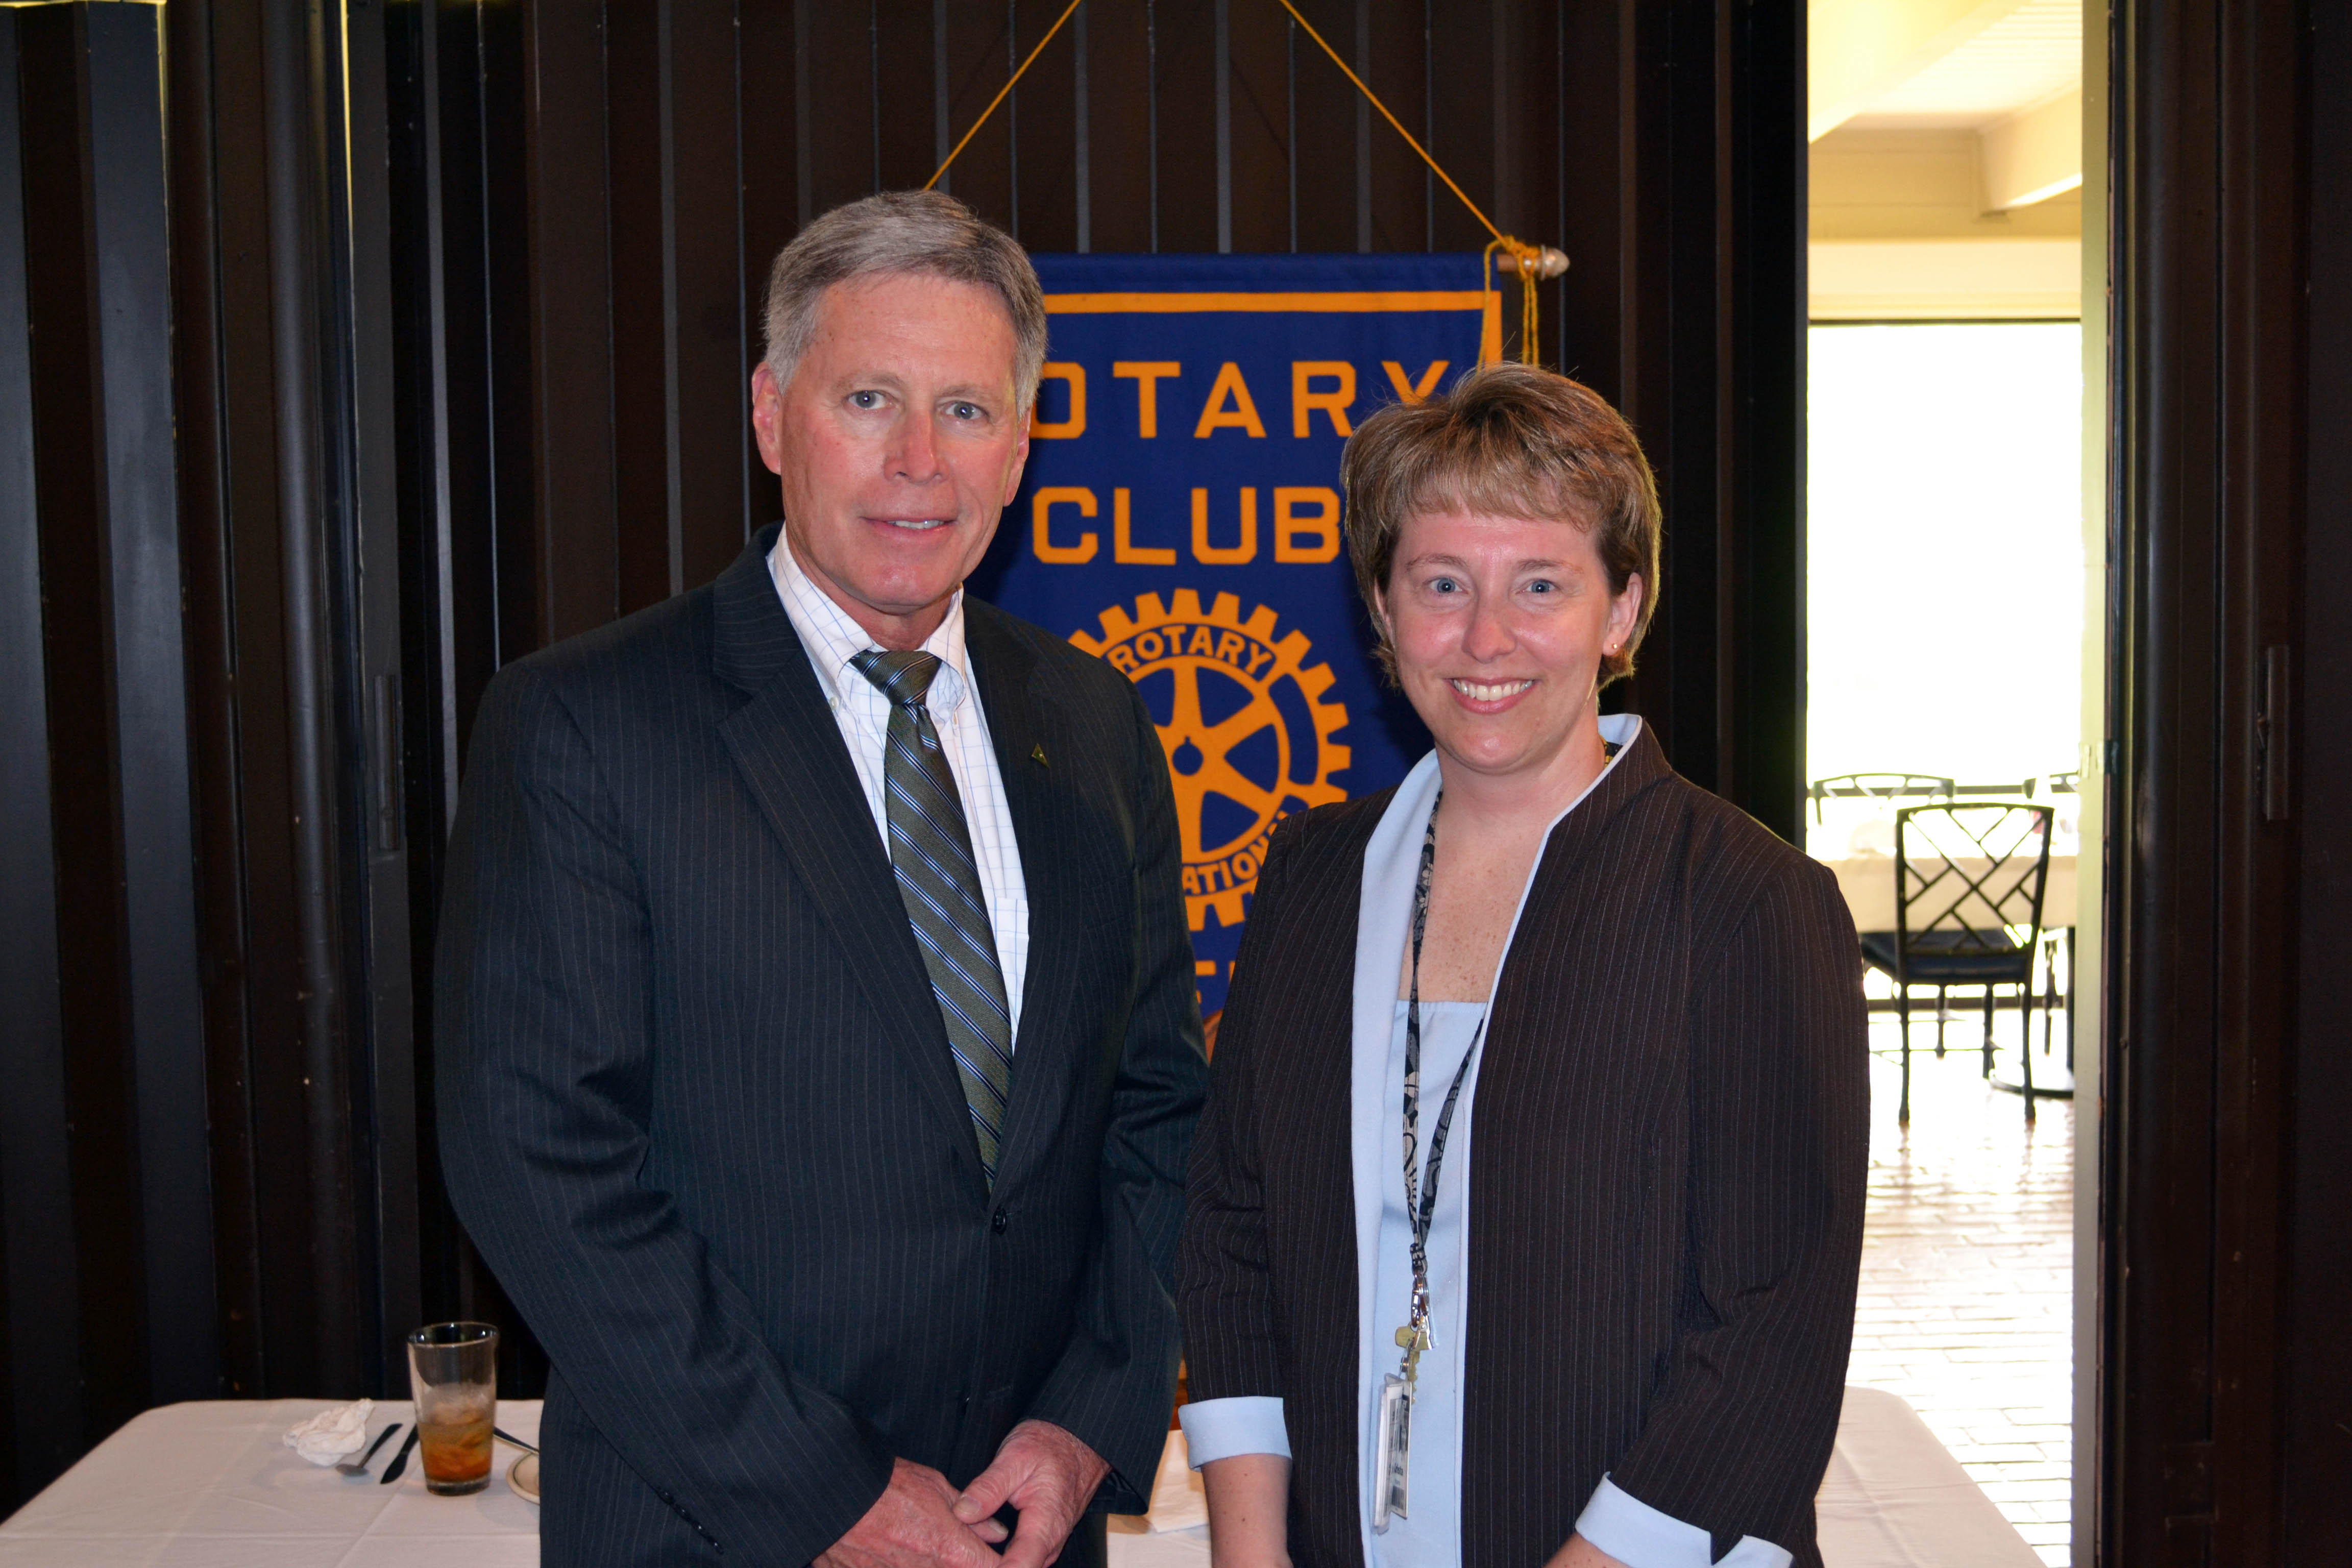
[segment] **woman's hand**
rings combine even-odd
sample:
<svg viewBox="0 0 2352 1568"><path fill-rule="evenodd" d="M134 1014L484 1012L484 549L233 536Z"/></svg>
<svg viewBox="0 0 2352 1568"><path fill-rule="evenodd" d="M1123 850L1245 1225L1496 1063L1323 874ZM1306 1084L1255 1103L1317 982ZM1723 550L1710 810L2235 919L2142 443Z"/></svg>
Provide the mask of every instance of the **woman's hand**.
<svg viewBox="0 0 2352 1568"><path fill-rule="evenodd" d="M1202 1467L1214 1568L1289 1568L1286 1535L1287 1491L1291 1461L1286 1457L1255 1453L1210 1461Z"/></svg>
<svg viewBox="0 0 2352 1568"><path fill-rule="evenodd" d="M1546 1568L1627 1568L1626 1564L1602 1552L1580 1535L1574 1535L1549 1561Z"/></svg>

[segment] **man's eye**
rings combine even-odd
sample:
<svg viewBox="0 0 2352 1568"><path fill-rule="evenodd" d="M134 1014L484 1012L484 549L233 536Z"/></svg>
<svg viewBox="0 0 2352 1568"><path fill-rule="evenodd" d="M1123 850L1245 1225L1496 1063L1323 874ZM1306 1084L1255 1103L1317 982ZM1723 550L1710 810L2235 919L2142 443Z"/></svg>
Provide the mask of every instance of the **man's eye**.
<svg viewBox="0 0 2352 1568"><path fill-rule="evenodd" d="M982 416L982 411L977 405L968 403L956 403L949 405L949 412L951 417L960 421L967 421L977 420Z"/></svg>
<svg viewBox="0 0 2352 1568"><path fill-rule="evenodd" d="M859 391L852 394L849 399L852 405L862 410L877 408L882 405L884 395L875 391Z"/></svg>

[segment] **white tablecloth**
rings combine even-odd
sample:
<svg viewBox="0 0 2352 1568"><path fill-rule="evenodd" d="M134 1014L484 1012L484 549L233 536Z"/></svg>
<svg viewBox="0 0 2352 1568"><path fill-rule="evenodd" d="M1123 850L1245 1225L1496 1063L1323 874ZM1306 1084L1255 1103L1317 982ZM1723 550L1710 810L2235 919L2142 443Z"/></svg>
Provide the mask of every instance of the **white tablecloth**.
<svg viewBox="0 0 2352 1568"><path fill-rule="evenodd" d="M378 1402L370 1433L397 1419L404 1430L378 1453L366 1479L352 1479L303 1460L280 1441L286 1428L331 1402L317 1400L189 1402L146 1411L114 1434L0 1527L0 1564L201 1568L537 1568L537 1508L509 1489L505 1476L519 1452L499 1442L489 1488L470 1497L435 1497L425 1490L419 1458L413 1452L401 1481L386 1487L376 1480L408 1432L413 1412L408 1401ZM541 1407L538 1401L500 1401L497 1425L526 1441L536 1441Z"/></svg>
<svg viewBox="0 0 2352 1568"><path fill-rule="evenodd" d="M1892 857L1865 855L1822 858L1835 875L1858 931L1895 931L1896 862ZM2045 931L2076 925L2077 899L2076 892L2077 856L2052 854L2045 889L2042 921ZM1982 876L1992 867L1990 860L1961 860L1960 868L1974 876Z"/></svg>
<svg viewBox="0 0 2352 1568"><path fill-rule="evenodd" d="M538 1563L537 1510L505 1483L516 1450L500 1444L491 1487L467 1499L429 1496L414 1454L404 1479L389 1488L309 1465L279 1443L284 1429L327 1402L286 1400L268 1402L197 1402L163 1407L137 1416L0 1527L0 1565L138 1564L145 1568L526 1568ZM2039 1559L1901 1398L1878 1390L1848 1388L1838 1442L1819 1498L1821 1546L1830 1568L2039 1568ZM1109 1540L1113 1568L1175 1568L1210 1562L1197 1477L1185 1468L1181 1435L1172 1433L1154 1492L1152 1519L1113 1520ZM501 1401L498 1425L530 1441L538 1435L538 1402ZM411 1415L404 1401L379 1404L373 1427ZM379 1475L398 1438L374 1462Z"/></svg>

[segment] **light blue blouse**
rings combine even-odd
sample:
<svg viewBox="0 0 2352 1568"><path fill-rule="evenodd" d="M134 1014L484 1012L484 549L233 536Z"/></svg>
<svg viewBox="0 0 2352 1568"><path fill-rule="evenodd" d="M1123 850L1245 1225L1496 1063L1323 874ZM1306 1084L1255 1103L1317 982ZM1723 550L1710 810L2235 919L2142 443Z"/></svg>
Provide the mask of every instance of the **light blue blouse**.
<svg viewBox="0 0 2352 1568"><path fill-rule="evenodd" d="M1444 1568L1460 1563L1460 1419L1467 1271L1464 1245L1477 1066L1473 1065L1454 1119L1429 1246L1434 1350L1423 1356L1412 1418L1408 1515L1375 1533L1370 1520L1377 1405L1383 1378L1400 1368L1393 1336L1409 1305L1411 1272L1401 1159L1404 1003L1395 999L1422 839L1439 790L1437 757L1433 751L1401 783L1366 848L1354 992L1351 1151L1359 1256L1360 1510L1367 1564ZM1578 1521L1577 1531L1600 1550L1636 1568L1790 1568L1791 1553L1770 1542L1747 1536L1718 1563L1707 1531L1642 1502L1604 1477ZM1291 1455L1280 1397L1238 1396L1186 1405L1180 1413L1192 1467L1246 1454ZM1487 1005L1423 1002L1423 1161L1437 1110ZM1639 734L1639 718L1614 714L1601 719L1601 735L1622 750Z"/></svg>

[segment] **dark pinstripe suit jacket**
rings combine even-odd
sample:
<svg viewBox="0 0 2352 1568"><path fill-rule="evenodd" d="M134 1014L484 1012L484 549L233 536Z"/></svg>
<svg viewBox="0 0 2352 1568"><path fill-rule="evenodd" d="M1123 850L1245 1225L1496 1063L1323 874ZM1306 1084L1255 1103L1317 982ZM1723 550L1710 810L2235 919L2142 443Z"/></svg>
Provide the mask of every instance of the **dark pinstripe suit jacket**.
<svg viewBox="0 0 2352 1568"><path fill-rule="evenodd" d="M1171 1286L1183 1173L1205 1082L1171 786L1151 720L1123 677L1041 630L968 599L967 641L1022 853L1033 936L1000 1172L989 1191L940 1017L854 765L764 564L772 528L715 584L509 667L490 686L476 729L442 914L436 1017L443 1160L458 1214L555 1363L544 1415L547 1563L809 1562L863 1516L900 1456L968 1482L1017 1420L1036 1415L1076 1432L1116 1468L1101 1502L1139 1511L1164 1440L1179 1350Z"/></svg>
<svg viewBox="0 0 2352 1568"><path fill-rule="evenodd" d="M1812 1505L1836 1430L1855 1298L1867 1149L1866 1037L1857 942L1832 876L1734 809L1673 773L1648 731L1552 835L1499 980L1479 1076L1469 1194L1462 1520L1468 1568L1533 1568L1563 1544L1604 1472L1636 1499L1714 1533L1718 1554L1751 1533L1817 1565ZM1179 1280L1192 1397L1281 1396L1293 1450L1290 1540L1299 1568L1359 1563L1357 1242L1350 1183L1349 1056L1363 849L1390 798L1385 793L1287 821L1274 837L1234 973L1193 1168Z"/></svg>

